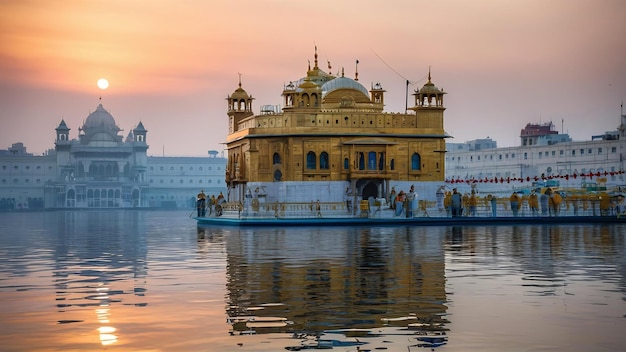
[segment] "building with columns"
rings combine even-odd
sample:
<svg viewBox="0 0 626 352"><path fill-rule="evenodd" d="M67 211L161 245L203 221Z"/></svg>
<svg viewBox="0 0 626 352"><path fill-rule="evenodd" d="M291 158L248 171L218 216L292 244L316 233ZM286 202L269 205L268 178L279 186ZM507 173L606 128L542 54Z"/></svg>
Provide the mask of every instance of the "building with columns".
<svg viewBox="0 0 626 352"><path fill-rule="evenodd" d="M145 206L145 197L141 197L146 187L147 152L148 146L146 142L147 131L141 122L124 139L113 117L100 103L95 111L90 114L79 129L78 140L69 138L70 129L63 119L56 129L55 149L56 153L56 178L45 186L45 206L53 208L66 207L132 207Z"/></svg>
<svg viewBox="0 0 626 352"><path fill-rule="evenodd" d="M241 79L236 90L227 97L229 128L227 139L228 161L226 179L230 202L242 202L256 192L262 193L268 202L305 202L315 200L323 202L342 202L347 194L353 195L355 201L371 197L387 199L392 189L408 191L411 184L434 199L436 187L444 181L445 140L448 136L444 130L444 91L434 85L429 71L428 81L422 88L413 92L414 105L402 114L385 112L385 91L380 83L372 83L368 91L359 81L357 69L352 79L346 76L343 69L336 74L323 71L318 65L318 59L316 51L313 67L309 66L304 77L290 82L282 89L283 107L262 105L260 114L255 115L252 110L253 97L242 88Z"/></svg>
<svg viewBox="0 0 626 352"><path fill-rule="evenodd" d="M160 157L148 156L148 131L140 120L124 138L114 118L100 103L78 129L78 138L71 138L71 129L63 119L56 128L55 147L42 156L34 156L28 153L22 143L16 143L5 151L0 152L0 209L65 208L171 208L194 207L196 194L203 189L208 196L226 191L224 180L226 159L218 156L218 152L210 151L207 157Z"/></svg>

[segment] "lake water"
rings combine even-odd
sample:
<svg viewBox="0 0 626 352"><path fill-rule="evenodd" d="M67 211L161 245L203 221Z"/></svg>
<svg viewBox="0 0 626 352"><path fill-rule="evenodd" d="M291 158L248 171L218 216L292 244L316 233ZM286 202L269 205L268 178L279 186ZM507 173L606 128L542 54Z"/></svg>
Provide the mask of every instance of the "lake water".
<svg viewBox="0 0 626 352"><path fill-rule="evenodd" d="M333 351L410 351L431 350L417 339L423 331L445 333L448 341L436 351L621 351L626 345L626 226L621 224L604 225L421 227L198 228L187 211L66 211L62 212L0 213L0 350L9 351L279 351L314 346L317 334L335 343Z"/></svg>

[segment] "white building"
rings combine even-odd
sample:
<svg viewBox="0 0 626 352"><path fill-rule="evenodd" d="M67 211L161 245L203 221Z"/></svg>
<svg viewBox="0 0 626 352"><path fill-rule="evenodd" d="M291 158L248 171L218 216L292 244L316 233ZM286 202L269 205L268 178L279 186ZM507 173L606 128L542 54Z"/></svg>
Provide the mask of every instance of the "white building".
<svg viewBox="0 0 626 352"><path fill-rule="evenodd" d="M226 193L226 185L224 181L226 166L226 159L215 157L147 157L147 187L143 193L148 206L155 207L170 207L195 206L196 194L202 189L209 197L213 195L218 196L220 192Z"/></svg>
<svg viewBox="0 0 626 352"><path fill-rule="evenodd" d="M0 209L51 208L123 208L146 207L193 207L196 194L202 189L209 195L227 191L224 179L226 164L226 158L217 157L217 152L210 152L207 157L148 157L147 131L140 121L124 139L112 116L100 104L79 129L78 139L70 138L70 129L62 119L56 130L55 148L42 156L34 156L28 153L22 143L15 143L12 147L0 152Z"/></svg>
<svg viewBox="0 0 626 352"><path fill-rule="evenodd" d="M626 185L626 179L624 160L626 156L626 115L622 115L619 127L616 131L609 132L586 141L572 141L568 135L555 132L551 123L540 125L528 124L520 134L520 146L499 148L471 148L472 142L466 143L467 147L460 147L456 144L447 144L446 165L446 180L449 184L470 185L484 190L521 188L530 186L532 182L544 180L555 180L563 187L578 187L591 183L603 183L608 187L616 187Z"/></svg>

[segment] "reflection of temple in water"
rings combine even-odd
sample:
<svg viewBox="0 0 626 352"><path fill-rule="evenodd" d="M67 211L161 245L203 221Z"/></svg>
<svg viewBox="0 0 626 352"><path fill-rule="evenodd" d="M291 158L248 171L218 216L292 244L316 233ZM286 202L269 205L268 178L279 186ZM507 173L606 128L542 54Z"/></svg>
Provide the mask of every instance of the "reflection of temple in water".
<svg viewBox="0 0 626 352"><path fill-rule="evenodd" d="M241 229L227 237L227 255L228 316L256 314L260 316L280 316L294 322L293 330L322 330L336 328L374 327L383 325L382 318L413 316L424 321L438 319L446 312L445 273L443 246L439 236L427 236L425 228L315 228L305 229L282 228L278 229ZM446 230L430 228L429 232Z"/></svg>
<svg viewBox="0 0 626 352"><path fill-rule="evenodd" d="M522 280L528 294L551 295L560 290L573 268L583 275L609 280L613 269L609 263L619 261L626 246L626 236L621 226L609 225L588 226L574 225L520 225L508 227L497 226L463 227L453 228L446 236L446 255L452 261L477 260L479 257L482 262L493 263L494 268L508 265L524 272ZM597 269L598 263L607 271ZM622 276L622 280L626 282L626 271Z"/></svg>
<svg viewBox="0 0 626 352"><path fill-rule="evenodd" d="M119 212L98 211L90 212L67 212L64 217L54 217L59 235L54 241L54 256L56 263L54 274L57 308L67 319L58 320L60 324L97 321L100 343L104 346L118 342L118 334L115 322L125 318L119 309L115 318L115 305L142 307L147 305L145 298L147 269L146 259L147 251L143 218L146 214L139 211ZM132 287L126 286L129 281L133 283ZM128 236L129 232L135 235Z"/></svg>

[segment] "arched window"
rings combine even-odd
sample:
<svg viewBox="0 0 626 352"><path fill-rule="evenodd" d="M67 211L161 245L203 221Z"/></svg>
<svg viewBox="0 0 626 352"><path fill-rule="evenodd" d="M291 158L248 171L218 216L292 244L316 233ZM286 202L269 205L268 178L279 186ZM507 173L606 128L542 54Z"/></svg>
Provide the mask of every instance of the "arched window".
<svg viewBox="0 0 626 352"><path fill-rule="evenodd" d="M281 158L280 154L276 153L274 153L273 156L273 165L281 164Z"/></svg>
<svg viewBox="0 0 626 352"><path fill-rule="evenodd" d="M322 152L320 155L320 169L325 169L325 170L329 169L329 160L328 153L326 152Z"/></svg>
<svg viewBox="0 0 626 352"><path fill-rule="evenodd" d="M391 159L390 162L390 170L395 170L395 159Z"/></svg>
<svg viewBox="0 0 626 352"><path fill-rule="evenodd" d="M411 170L420 170L421 168L421 158L419 154L414 152L411 158Z"/></svg>
<svg viewBox="0 0 626 352"><path fill-rule="evenodd" d="M367 165L368 170L376 170L376 152L372 151L368 152L368 167Z"/></svg>
<svg viewBox="0 0 626 352"><path fill-rule="evenodd" d="M346 170L349 169L349 160L348 158L344 158L343 168Z"/></svg>
<svg viewBox="0 0 626 352"><path fill-rule="evenodd" d="M280 181L282 177L282 174L280 170L275 170L274 175L274 181Z"/></svg>
<svg viewBox="0 0 626 352"><path fill-rule="evenodd" d="M316 155L314 152L310 151L307 153L306 160L306 168L309 169L315 169L317 168L316 159Z"/></svg>
<svg viewBox="0 0 626 352"><path fill-rule="evenodd" d="M380 170L384 170L385 160L385 154L381 152L380 154L379 152L378 169Z"/></svg>

